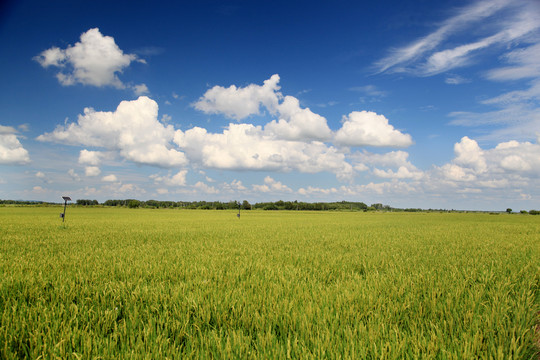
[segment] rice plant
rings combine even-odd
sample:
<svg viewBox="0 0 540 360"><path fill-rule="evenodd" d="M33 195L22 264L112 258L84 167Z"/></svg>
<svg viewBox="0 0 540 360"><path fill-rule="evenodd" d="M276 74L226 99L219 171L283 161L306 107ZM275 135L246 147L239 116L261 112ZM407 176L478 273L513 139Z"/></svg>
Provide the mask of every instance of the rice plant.
<svg viewBox="0 0 540 360"><path fill-rule="evenodd" d="M105 208L69 208L65 228L58 218L58 208L0 207L0 358L145 359L167 358L264 359L271 358L326 359L468 359L472 358L515 359L537 359L538 343L540 264L540 220L533 216L476 214L246 211L239 220L232 211L206 211Z"/></svg>

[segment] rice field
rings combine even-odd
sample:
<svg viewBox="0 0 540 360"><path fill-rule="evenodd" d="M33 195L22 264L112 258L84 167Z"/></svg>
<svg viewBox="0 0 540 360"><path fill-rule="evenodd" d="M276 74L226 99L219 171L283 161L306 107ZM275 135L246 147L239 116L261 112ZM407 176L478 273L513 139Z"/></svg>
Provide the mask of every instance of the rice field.
<svg viewBox="0 0 540 360"><path fill-rule="evenodd" d="M540 216L442 213L420 213L243 211L240 219L231 211L67 207L65 227L58 216L61 207L0 207L0 359L13 359L307 359L538 359L540 304Z"/></svg>

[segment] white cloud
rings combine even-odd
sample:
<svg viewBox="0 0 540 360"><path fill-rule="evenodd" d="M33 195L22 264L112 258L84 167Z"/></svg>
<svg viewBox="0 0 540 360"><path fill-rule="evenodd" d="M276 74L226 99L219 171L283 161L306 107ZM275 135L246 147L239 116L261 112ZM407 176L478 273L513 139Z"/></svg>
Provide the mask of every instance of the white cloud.
<svg viewBox="0 0 540 360"><path fill-rule="evenodd" d="M247 190L247 188L243 185L242 181L234 179L230 184L226 183L223 184L223 190L230 192L243 192Z"/></svg>
<svg viewBox="0 0 540 360"><path fill-rule="evenodd" d="M422 178L424 174L419 170L408 160L409 154L403 151L393 151L381 154L373 153L363 150L362 152L358 152L351 155L356 170L361 171L366 171L370 169L367 165L375 166L373 168L373 174L379 177L385 178L404 179L413 179L418 180ZM386 170L380 169L380 166L390 168Z"/></svg>
<svg viewBox="0 0 540 360"><path fill-rule="evenodd" d="M470 63L473 55L483 49L497 45L512 45L518 40L530 35L540 27L538 20L538 9L532 1L485 0L475 2L459 10L457 14L444 21L434 32L404 47L392 51L391 54L375 63L378 72L408 72L423 76L428 76L440 73ZM459 41L458 35L473 26L481 27L485 23L490 24L484 28L491 30L491 35L480 38L475 41L436 51L436 49L443 46L447 40L452 45Z"/></svg>
<svg viewBox="0 0 540 360"><path fill-rule="evenodd" d="M469 80L458 75L450 75L445 79L445 83L452 85L458 85L471 82Z"/></svg>
<svg viewBox="0 0 540 360"><path fill-rule="evenodd" d="M413 144L411 136L407 134L404 134L394 128L383 115L379 115L373 112L363 111L355 111L343 117L343 127L335 133L335 142L341 145L348 146L364 146L387 147L406 147Z"/></svg>
<svg viewBox="0 0 540 360"><path fill-rule="evenodd" d="M51 183L51 182L43 172L39 171L38 170L35 174L36 178L37 178L44 182L45 183Z"/></svg>
<svg viewBox="0 0 540 360"><path fill-rule="evenodd" d="M107 182L116 182L118 181L117 177L113 174L108 174L110 175L107 175L103 177L102 176L102 181Z"/></svg>
<svg viewBox="0 0 540 360"><path fill-rule="evenodd" d="M442 171L443 177L448 180L457 181L473 181L477 179L471 170L454 164L446 164L440 168Z"/></svg>
<svg viewBox="0 0 540 360"><path fill-rule="evenodd" d="M279 91L279 75L275 74L270 79L266 80L262 86L251 84L243 88L237 88L234 84L227 88L219 86L215 86L207 91L197 102L193 104L195 108L208 114L223 114L228 117L238 120L245 118L251 115L260 114L260 106L263 105L273 113L276 109L280 95Z"/></svg>
<svg viewBox="0 0 540 360"><path fill-rule="evenodd" d="M10 126L6 126L0 125L0 135L13 134L17 133L16 129Z"/></svg>
<svg viewBox="0 0 540 360"><path fill-rule="evenodd" d="M227 88L216 86L209 90L194 104L195 108L209 114L222 114L230 118L240 120L252 115L257 115L261 113L261 108L266 109L270 114L279 116L277 120L273 120L265 126L265 133L278 139L289 140L327 140L331 138L332 134L325 118L312 112L309 108L301 108L298 99L292 96L283 96L279 91L279 75L275 74L262 85L251 84L242 88L237 88L234 84Z"/></svg>
<svg viewBox="0 0 540 360"><path fill-rule="evenodd" d="M193 186L193 190L198 193L214 194L218 194L220 192L215 187L211 186L199 181Z"/></svg>
<svg viewBox="0 0 540 360"><path fill-rule="evenodd" d="M16 130L12 127L0 125L0 164L8 165L11 164L22 164L20 165L28 164L30 161L29 153L22 145L19 140L16 134Z"/></svg>
<svg viewBox="0 0 540 360"><path fill-rule="evenodd" d="M493 105L500 108L492 111L482 112L453 112L448 115L454 119L449 123L455 125L476 127L483 125L493 125L488 128L489 132L480 138L500 141L510 138L522 140L527 140L534 139L537 133L540 133L540 107L537 106L540 99L540 79L531 82L530 89L513 91L483 101L482 103L488 105Z"/></svg>
<svg viewBox="0 0 540 360"><path fill-rule="evenodd" d="M93 28L82 34L79 42L64 49L53 47L44 51L39 55L33 58L44 67L54 66L61 69L57 76L60 83L65 86L73 85L77 83L99 87L106 86L112 86L118 88L125 88L125 86L116 74L121 73L123 69L129 66L131 62L137 60L137 56L133 54L124 54L122 50L116 44L114 38L102 35L98 28Z"/></svg>
<svg viewBox="0 0 540 360"><path fill-rule="evenodd" d="M414 167L408 160L409 155L407 152L399 150L381 154L373 153L363 150L362 152L358 152L351 155L351 158L356 161L363 164L367 164L383 166L388 167L397 168L401 166L405 166L410 169L413 169Z"/></svg>
<svg viewBox="0 0 540 360"><path fill-rule="evenodd" d="M181 170L176 174L171 177L172 176L167 176L151 175L150 178L153 179L156 184L162 183L163 184L167 186L185 186L186 184L186 175L188 171L186 170Z"/></svg>
<svg viewBox="0 0 540 360"><path fill-rule="evenodd" d="M158 121L158 106L156 102L143 96L134 101L122 101L114 112L98 112L90 108L85 108L84 115L79 115L77 123L67 124L63 126L59 125L52 133L46 133L39 136L38 140L80 145L100 147L118 151L122 157L136 163L164 167L171 167L184 165L188 162L183 153L171 148L170 144L174 136L174 128L170 125L165 126Z"/></svg>
<svg viewBox="0 0 540 360"><path fill-rule="evenodd" d="M89 151L85 149L83 149L82 151L81 149L79 156L79 161L78 159L79 164L96 166L100 165L103 155L101 152L95 151Z"/></svg>
<svg viewBox="0 0 540 360"><path fill-rule="evenodd" d="M487 167L483 152L476 141L464 136L460 142L455 144L454 149L456 156L454 162L459 165L467 166L474 169L476 173L481 173L487 171Z"/></svg>
<svg viewBox="0 0 540 360"><path fill-rule="evenodd" d="M482 102L484 104L492 104L504 106L506 107L509 104L518 103L523 103L532 100L540 101L540 77L530 82L530 87L525 90L519 90L508 92L493 98L487 99Z"/></svg>
<svg viewBox="0 0 540 360"><path fill-rule="evenodd" d="M303 195L329 195L338 193L338 191L336 188L332 188L326 189L309 186L306 188L301 188L298 190L298 194Z"/></svg>
<svg viewBox="0 0 540 360"><path fill-rule="evenodd" d="M283 184L280 182L275 180L269 176L267 176L264 180L264 184L260 185L253 185L253 190L256 192L260 192L267 193L271 192L276 193L291 193L292 191L288 186Z"/></svg>
<svg viewBox="0 0 540 360"><path fill-rule="evenodd" d="M531 165L518 155L511 155L503 158L500 163L501 167L507 170L522 172L524 171L528 171L531 169Z"/></svg>
<svg viewBox="0 0 540 360"><path fill-rule="evenodd" d="M140 199L146 192L146 190L135 184L131 183L124 184L120 182L110 182L102 187L100 191L102 194L106 194L107 198L115 198L115 197Z"/></svg>
<svg viewBox="0 0 540 360"><path fill-rule="evenodd" d="M279 120L274 120L267 124L264 129L268 133L280 139L291 140L327 140L331 138L332 133L328 126L325 118L312 112L307 108L301 109L298 99L291 96L286 96L281 104L278 105Z"/></svg>
<svg viewBox="0 0 540 360"><path fill-rule="evenodd" d="M451 182L466 182L468 187L472 189L476 188L485 189L517 188L531 184L540 176L540 145L527 142L510 141L498 144L494 149L481 149L475 140L464 137L460 142L455 144L455 150L456 156L452 162L436 168L431 172L430 187L439 188L441 184L451 185Z"/></svg>
<svg viewBox="0 0 540 360"><path fill-rule="evenodd" d="M149 90L145 83L141 83L143 84L140 84L132 86L132 88L134 92L135 95L139 96L143 95L147 95L149 94Z"/></svg>
<svg viewBox="0 0 540 360"><path fill-rule="evenodd" d="M407 179L414 179L418 180L418 179L422 178L423 174L421 171L412 171L408 169L408 168L404 166L400 166L397 171L389 170L383 170L376 168L373 171L376 176L384 178Z"/></svg>
<svg viewBox="0 0 540 360"><path fill-rule="evenodd" d="M85 167L85 176L91 177L98 176L100 175L101 171L98 166L89 166Z"/></svg>
<svg viewBox="0 0 540 360"><path fill-rule="evenodd" d="M521 48L510 51L503 56L503 60L504 60L513 65L494 69L488 71L487 76L489 79L502 81L523 79L526 78L533 78L540 77L540 42Z"/></svg>
<svg viewBox="0 0 540 360"><path fill-rule="evenodd" d="M32 193L39 194L43 194L48 192L48 190L40 186L34 186L32 189Z"/></svg>
<svg viewBox="0 0 540 360"><path fill-rule="evenodd" d="M30 127L29 124L22 124L18 125L18 127L19 130L24 132L29 131Z"/></svg>
<svg viewBox="0 0 540 360"><path fill-rule="evenodd" d="M365 85L363 86L358 86L352 87L348 90L359 92L372 97L377 98L385 97L389 94L385 91L379 90L376 86L372 85Z"/></svg>
<svg viewBox="0 0 540 360"><path fill-rule="evenodd" d="M75 181L81 181L81 180L80 176L76 173L74 169L70 169L69 171L68 169L68 175Z"/></svg>
<svg viewBox="0 0 540 360"><path fill-rule="evenodd" d="M286 171L298 171L308 173L327 171L335 173L338 177L343 179L352 177L352 166L345 161L345 155L335 148L320 142L303 142L295 141L277 140L265 133L260 127L249 124L230 124L222 133L208 133L206 129L196 127L184 132L178 130L174 140L185 152L190 159L198 163L202 163L206 167L225 170L249 170Z"/></svg>

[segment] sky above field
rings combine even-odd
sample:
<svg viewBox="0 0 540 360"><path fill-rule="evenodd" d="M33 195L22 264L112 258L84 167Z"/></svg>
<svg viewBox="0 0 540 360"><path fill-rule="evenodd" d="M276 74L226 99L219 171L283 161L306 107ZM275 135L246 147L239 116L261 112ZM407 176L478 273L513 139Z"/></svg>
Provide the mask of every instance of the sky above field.
<svg viewBox="0 0 540 360"><path fill-rule="evenodd" d="M18 0L0 4L0 199L19 199L61 202L64 194L76 199L236 200L253 202L282 200L315 201L359 201L403 207L485 210L540 209L540 18L540 2L534 0L438 1L55 1L50 2Z"/></svg>

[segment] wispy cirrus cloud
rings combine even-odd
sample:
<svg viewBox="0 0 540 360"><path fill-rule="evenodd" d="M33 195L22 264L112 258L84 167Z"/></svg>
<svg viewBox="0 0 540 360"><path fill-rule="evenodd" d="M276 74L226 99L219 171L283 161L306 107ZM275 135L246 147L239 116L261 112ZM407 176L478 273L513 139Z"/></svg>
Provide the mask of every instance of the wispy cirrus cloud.
<svg viewBox="0 0 540 360"><path fill-rule="evenodd" d="M445 83L455 85L470 82L470 74L467 79L450 71L470 65L480 60L482 56L489 56L491 67L478 74L489 80L496 81L511 81L526 80L516 85L513 90L480 101L481 105L486 106L486 111L455 111L450 113L451 124L479 128L480 138L500 141L510 137L521 140L530 139L540 130L540 120L537 115L540 109L540 3L534 0L482 0L461 8L453 15L443 22L432 32L406 46L394 50L373 65L378 73L406 73L414 76L425 77L447 72ZM491 125L489 129L484 126Z"/></svg>
<svg viewBox="0 0 540 360"><path fill-rule="evenodd" d="M419 76L430 76L469 64L473 59L474 55L482 50L498 45L508 45L531 34L540 28L540 22L538 18L538 6L532 1L489 0L485 1L479 1L458 10L456 14L445 21L433 32L403 47L391 50L390 54L375 63L374 67L377 73L390 72L404 72ZM489 32L483 36L479 36L473 41L455 45L460 40L457 35L476 25L484 25Z"/></svg>

